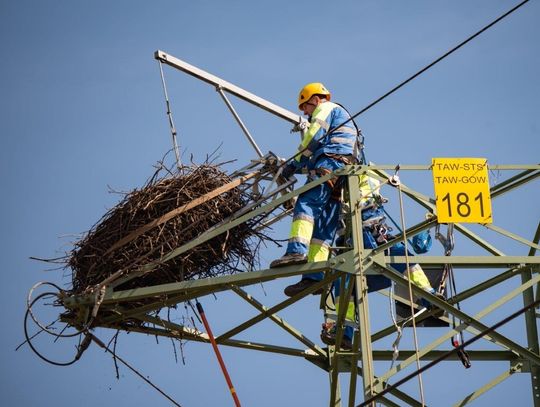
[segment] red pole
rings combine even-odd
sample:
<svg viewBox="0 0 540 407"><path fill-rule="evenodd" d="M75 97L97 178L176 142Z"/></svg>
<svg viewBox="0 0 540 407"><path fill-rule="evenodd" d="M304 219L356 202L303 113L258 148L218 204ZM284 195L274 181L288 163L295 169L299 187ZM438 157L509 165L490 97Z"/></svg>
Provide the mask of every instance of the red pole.
<svg viewBox="0 0 540 407"><path fill-rule="evenodd" d="M235 389L233 385L223 360L212 332L205 315L202 305L197 301L196 305L206 330L215 353L222 371L225 377L228 386L235 403L235 407L241 407L241 405Z"/></svg>

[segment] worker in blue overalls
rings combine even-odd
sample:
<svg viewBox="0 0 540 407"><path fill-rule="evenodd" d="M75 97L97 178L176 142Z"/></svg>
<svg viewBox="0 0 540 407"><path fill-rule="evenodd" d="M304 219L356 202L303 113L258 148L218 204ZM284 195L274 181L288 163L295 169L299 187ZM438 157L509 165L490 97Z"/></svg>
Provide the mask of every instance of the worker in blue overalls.
<svg viewBox="0 0 540 407"><path fill-rule="evenodd" d="M307 183L357 161L355 154L357 139L357 132L346 110L337 104L331 102L331 94L322 83L309 83L301 89L298 99L298 107L309 119L309 126L299 147L299 152L283 170L282 175L287 178L305 168L308 170ZM294 208L292 225L285 255L269 264L271 268L303 263L327 260L339 221L341 189L341 179L335 177L326 182L299 195ZM301 281L285 289L285 295L292 296L320 280L319 273L303 275Z"/></svg>
<svg viewBox="0 0 540 407"><path fill-rule="evenodd" d="M307 183L328 174L349 164L359 163L358 153L361 147L359 143L359 132L345 109L339 105L331 102L331 94L322 83L308 83L299 93L298 106L309 119L309 126L294 158L282 171L282 175L286 178L306 168L308 172ZM342 178L335 177L299 195L294 208L291 228L285 255L271 263L269 267L274 268L309 262L326 261L329 257L331 247L336 237L341 211ZM374 178L362 175L359 179L362 196L362 221L376 220L382 212L381 202L375 202L377 193L370 193L378 190L373 184ZM303 274L300 281L285 288L284 293L292 297L323 279L324 272ZM348 305L346 315L347 325L342 343L343 348L351 348L353 330L351 326L354 321L354 304L351 300ZM419 265L411 265L407 274L414 283L426 289L433 290ZM368 275L368 285L373 291L389 286L390 282L385 277L383 282L379 281L382 277ZM377 246L372 229L364 228L364 247L372 249ZM332 344L335 339L335 327L328 326L321 332L321 339L328 344ZM397 245L391 249L393 255L401 255L405 252ZM337 305L339 294L339 280L334 285ZM402 274L405 270L405 265L393 265ZM322 289L313 293L322 294ZM372 222L374 227L378 222Z"/></svg>

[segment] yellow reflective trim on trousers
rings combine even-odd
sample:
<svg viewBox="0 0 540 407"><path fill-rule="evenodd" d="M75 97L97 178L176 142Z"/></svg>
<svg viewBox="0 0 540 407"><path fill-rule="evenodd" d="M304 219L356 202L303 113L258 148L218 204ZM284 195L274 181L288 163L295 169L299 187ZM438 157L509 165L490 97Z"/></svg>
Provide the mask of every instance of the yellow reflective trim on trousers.
<svg viewBox="0 0 540 407"><path fill-rule="evenodd" d="M350 301L347 306L347 309L345 317L347 321L355 322L355 307L354 302ZM336 297L335 301L336 311L338 314L339 312L339 297Z"/></svg>
<svg viewBox="0 0 540 407"><path fill-rule="evenodd" d="M427 291L431 290L432 288L431 284L428 279L420 265L416 264L408 269L408 275L412 283L421 288Z"/></svg>
<svg viewBox="0 0 540 407"><path fill-rule="evenodd" d="M307 221L311 223L314 223L313 217L309 215L302 213L298 213L300 214L294 215L293 220L294 221L299 220L303 220Z"/></svg>
<svg viewBox="0 0 540 407"><path fill-rule="evenodd" d="M330 251L328 245L324 244L314 243L312 240L309 246L307 261L309 262L326 261L329 257Z"/></svg>
<svg viewBox="0 0 540 407"><path fill-rule="evenodd" d="M302 219L297 219L292 222L289 238L301 238L303 241L310 242L313 231L314 226L313 221L310 221Z"/></svg>
<svg viewBox="0 0 540 407"><path fill-rule="evenodd" d="M309 239L301 238L303 237L294 236L293 237L289 237L288 242L291 243L300 243L306 245L304 246L309 246Z"/></svg>

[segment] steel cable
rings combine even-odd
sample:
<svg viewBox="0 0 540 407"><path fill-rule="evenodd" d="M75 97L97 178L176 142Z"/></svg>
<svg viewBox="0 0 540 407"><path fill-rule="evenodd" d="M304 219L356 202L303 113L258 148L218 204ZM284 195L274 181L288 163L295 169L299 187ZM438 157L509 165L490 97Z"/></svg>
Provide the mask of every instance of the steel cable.
<svg viewBox="0 0 540 407"><path fill-rule="evenodd" d="M493 26L528 2L530 0L525 0L520 3L494 20L472 35L423 68L393 88L389 91L372 102L345 121L337 126L329 130L321 139L329 136L340 127L352 121L356 118L410 82L453 53ZM283 165L296 157L297 155L302 153L307 150L307 147L295 153L292 157L284 161Z"/></svg>

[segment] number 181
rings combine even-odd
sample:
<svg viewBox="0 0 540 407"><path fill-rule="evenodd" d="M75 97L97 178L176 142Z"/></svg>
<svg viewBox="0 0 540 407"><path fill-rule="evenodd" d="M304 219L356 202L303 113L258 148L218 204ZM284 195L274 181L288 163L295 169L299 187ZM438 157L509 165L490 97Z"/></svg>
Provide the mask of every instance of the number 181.
<svg viewBox="0 0 540 407"><path fill-rule="evenodd" d="M467 217L471 215L472 210L470 202L470 198L468 194L461 192L456 195L455 200L457 202L456 209L457 214L462 217ZM480 212L481 217L484 217L484 201L482 191L474 198L473 203L478 201ZM450 193L448 193L442 198L442 202L447 202L448 212L448 216L451 217L453 216L452 207L452 199Z"/></svg>

